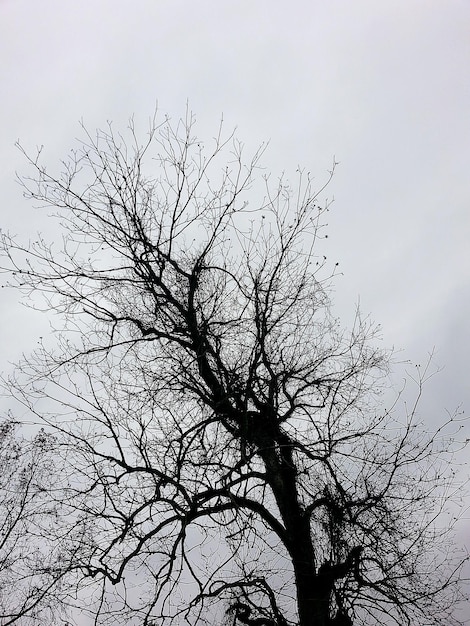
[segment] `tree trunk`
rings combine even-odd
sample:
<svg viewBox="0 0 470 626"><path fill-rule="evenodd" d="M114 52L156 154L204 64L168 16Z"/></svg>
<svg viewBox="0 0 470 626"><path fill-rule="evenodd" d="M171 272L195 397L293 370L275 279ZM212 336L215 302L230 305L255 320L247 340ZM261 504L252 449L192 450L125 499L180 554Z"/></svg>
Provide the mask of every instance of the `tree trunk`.
<svg viewBox="0 0 470 626"><path fill-rule="evenodd" d="M288 547L293 566L295 579L299 620L299 626L330 626L329 606L332 587L332 582L328 577L317 571L317 566L311 532L309 519L299 500L296 482L296 475L291 446L284 441L285 435L280 433L281 442L278 437L276 442L260 451L270 482L288 537Z"/></svg>
<svg viewBox="0 0 470 626"><path fill-rule="evenodd" d="M317 573L314 553L308 520L301 525L293 530L294 547L291 554L295 576L299 622L299 626L330 626L329 608L331 591L331 586L325 578Z"/></svg>

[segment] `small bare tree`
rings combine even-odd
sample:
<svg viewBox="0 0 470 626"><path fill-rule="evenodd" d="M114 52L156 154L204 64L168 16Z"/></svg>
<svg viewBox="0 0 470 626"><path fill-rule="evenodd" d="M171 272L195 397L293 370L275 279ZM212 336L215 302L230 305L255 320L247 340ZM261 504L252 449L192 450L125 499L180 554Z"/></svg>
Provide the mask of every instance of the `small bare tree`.
<svg viewBox="0 0 470 626"><path fill-rule="evenodd" d="M60 244L49 244L40 237L25 246L4 234L3 249L14 284L28 293L43 293L47 308L60 318L58 348L41 350L22 367L29 376L27 386L21 377L11 383L18 398L45 423L53 426L67 476L52 497L61 506L56 526L50 530L50 542L68 536L67 554L59 564L64 601L89 608L98 624L244 624L248 626L336 626L356 624L457 625L453 610L458 593L459 570L440 517L449 495L447 461L455 449L442 436L457 418L432 435L417 423L416 411L382 407L390 355L376 346L374 325L357 315L352 329L344 332L331 312L325 260L317 251L328 203L321 204L308 175L299 171L296 186L265 176L258 166L262 150L245 163L240 142L219 132L209 147L194 137L192 115L176 124L152 122L146 142L141 144L131 123L129 141L109 128L86 136L57 175L49 172L37 157L29 160L35 174L22 180L26 196L56 210L61 225ZM427 372L417 374L418 397Z"/></svg>
<svg viewBox="0 0 470 626"><path fill-rule="evenodd" d="M49 618L55 613L54 590L63 572L55 567L60 558L60 545L48 542L48 530L55 522L57 510L51 488L51 477L56 470L51 453L54 443L53 438L42 430L28 440L18 434L18 424L10 418L4 418L0 424L0 619L3 626L15 623L21 615L23 624L38 624L42 618Z"/></svg>

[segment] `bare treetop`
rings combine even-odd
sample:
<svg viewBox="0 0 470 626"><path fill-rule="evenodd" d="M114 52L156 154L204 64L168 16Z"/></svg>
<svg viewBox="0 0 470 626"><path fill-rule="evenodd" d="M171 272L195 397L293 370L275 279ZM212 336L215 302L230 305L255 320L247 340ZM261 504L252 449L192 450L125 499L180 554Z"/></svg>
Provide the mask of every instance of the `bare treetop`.
<svg viewBox="0 0 470 626"><path fill-rule="evenodd" d="M452 609L458 596L459 558L454 559L439 520L446 501L444 487L451 471L444 465L455 449L442 435L459 429L454 417L436 433L425 433L411 408L381 406L390 355L377 347L376 328L358 312L352 329L344 331L330 310L329 285L333 276L319 247L329 203L321 198L335 168L316 192L309 174L298 170L296 184L267 175L259 164L263 149L245 161L242 144L231 134L224 138L223 127L207 146L195 137L193 115L176 124L153 120L146 141L141 144L132 123L128 140L111 129L87 134L56 176L44 168L40 159L27 157L35 173L22 181L27 196L56 212L61 224L61 241L50 244L39 237L27 247L4 234L3 249L15 284L28 293L43 294L46 308L58 313L59 343L52 351L44 347L26 363L13 385L17 397L56 432L55 453L63 456L69 477L61 488L56 541L66 532L71 539L60 580L63 603L76 603L93 614L97 624L184 624L221 623L272 626L335 626L357 624L458 624ZM416 371L418 399L427 372Z"/></svg>

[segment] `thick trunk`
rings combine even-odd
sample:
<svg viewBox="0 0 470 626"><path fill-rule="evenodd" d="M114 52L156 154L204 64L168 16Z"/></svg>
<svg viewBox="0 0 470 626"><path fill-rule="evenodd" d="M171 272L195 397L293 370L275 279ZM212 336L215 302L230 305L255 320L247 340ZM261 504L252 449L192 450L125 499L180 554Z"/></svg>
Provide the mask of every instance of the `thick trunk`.
<svg viewBox="0 0 470 626"><path fill-rule="evenodd" d="M288 548L292 561L296 585L299 626L331 626L332 623L329 616L329 606L332 589L332 581L317 571L317 566L310 528L310 522L299 499L296 482L296 472L290 446L278 441L273 445L266 448L261 453L270 479L270 483L286 530L289 542Z"/></svg>
<svg viewBox="0 0 470 626"><path fill-rule="evenodd" d="M310 529L298 527L292 530L294 539L294 546L291 554L295 577L299 620L299 626L330 626L329 608L331 591L331 587L323 577L316 572L315 560Z"/></svg>

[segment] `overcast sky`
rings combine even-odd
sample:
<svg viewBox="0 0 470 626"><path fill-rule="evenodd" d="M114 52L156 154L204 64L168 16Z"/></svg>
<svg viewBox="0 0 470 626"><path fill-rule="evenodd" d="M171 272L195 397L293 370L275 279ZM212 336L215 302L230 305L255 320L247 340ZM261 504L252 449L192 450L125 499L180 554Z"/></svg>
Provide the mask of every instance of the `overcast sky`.
<svg viewBox="0 0 470 626"><path fill-rule="evenodd" d="M300 163L322 182L334 158L340 163L328 194L336 199L330 213L328 255L333 263L338 261L343 274L335 283L338 311L348 319L359 297L362 309L383 326L384 343L403 350L402 357L423 362L433 348L442 373L429 384L424 405L431 423L460 405L470 413L469 365L470 330L470 0L156 0L0 0L0 81L1 228L28 235L44 227L44 217L23 200L13 172L25 170L24 161L13 145L18 138L29 149L44 143L51 163L65 155L78 134L80 118L92 129L112 120L119 129L133 113L143 128L157 101L163 114L181 116L187 99L197 116L202 137L211 137L223 113L228 129L237 125L239 137L251 148L268 139L271 143L263 161L272 172L293 172ZM43 331L44 321L18 308L16 295L3 291L0 306L0 370L30 347Z"/></svg>

